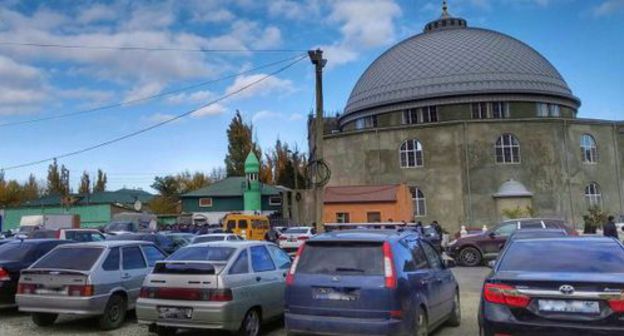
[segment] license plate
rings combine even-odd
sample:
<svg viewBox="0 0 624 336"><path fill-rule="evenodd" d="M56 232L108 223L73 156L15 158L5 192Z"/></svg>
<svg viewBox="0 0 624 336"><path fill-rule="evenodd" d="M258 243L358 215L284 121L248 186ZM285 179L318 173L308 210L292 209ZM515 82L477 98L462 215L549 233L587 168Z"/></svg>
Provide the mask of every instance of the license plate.
<svg viewBox="0 0 624 336"><path fill-rule="evenodd" d="M182 307L159 307L157 308L159 315L159 319L192 319L193 310L192 308Z"/></svg>
<svg viewBox="0 0 624 336"><path fill-rule="evenodd" d="M295 242L298 240L295 238L289 238L288 241L291 242Z"/></svg>
<svg viewBox="0 0 624 336"><path fill-rule="evenodd" d="M359 296L357 293L349 293L338 291L331 288L316 288L314 291L313 298L319 300L324 300L347 301L354 301L358 300Z"/></svg>
<svg viewBox="0 0 624 336"><path fill-rule="evenodd" d="M558 300L539 300L538 302L539 310L545 312L573 313L598 314L600 313L599 303L595 301Z"/></svg>
<svg viewBox="0 0 624 336"><path fill-rule="evenodd" d="M68 291L67 288L39 288L35 290L35 293L39 295L68 295Z"/></svg>

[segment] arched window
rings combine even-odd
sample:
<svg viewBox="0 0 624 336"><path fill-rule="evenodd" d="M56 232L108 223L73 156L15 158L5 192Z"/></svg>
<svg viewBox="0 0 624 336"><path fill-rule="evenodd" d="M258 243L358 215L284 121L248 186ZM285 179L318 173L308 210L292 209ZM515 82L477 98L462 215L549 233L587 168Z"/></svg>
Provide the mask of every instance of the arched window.
<svg viewBox="0 0 624 336"><path fill-rule="evenodd" d="M496 152L496 163L507 164L520 163L520 145L517 139L514 135L510 134L502 134L498 139L495 146Z"/></svg>
<svg viewBox="0 0 624 336"><path fill-rule="evenodd" d="M597 183L593 182L585 187L585 197L587 204L589 208L594 207L602 207L602 196L601 194L599 185Z"/></svg>
<svg viewBox="0 0 624 336"><path fill-rule="evenodd" d="M596 142L593 136L588 134L584 134L581 138L580 144L582 153L582 158L583 162L588 163L596 163L598 160L598 156Z"/></svg>
<svg viewBox="0 0 624 336"><path fill-rule="evenodd" d="M400 160L401 168L406 168L423 167L423 151L421 143L415 139L411 139L404 141L400 148Z"/></svg>
<svg viewBox="0 0 624 336"><path fill-rule="evenodd" d="M417 217L422 217L426 216L426 200L423 192L417 187L410 187L410 192L412 197L414 212L414 216Z"/></svg>

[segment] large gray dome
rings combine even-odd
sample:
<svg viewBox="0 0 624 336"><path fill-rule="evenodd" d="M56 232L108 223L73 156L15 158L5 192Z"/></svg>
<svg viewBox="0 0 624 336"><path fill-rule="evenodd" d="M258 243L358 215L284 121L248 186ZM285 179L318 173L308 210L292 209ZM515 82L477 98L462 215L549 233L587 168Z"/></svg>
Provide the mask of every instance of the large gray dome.
<svg viewBox="0 0 624 336"><path fill-rule="evenodd" d="M465 21L448 17L446 21L452 22L455 26L433 28L432 24L427 25L425 32L407 39L388 50L373 62L360 78L354 88L347 103L344 116L351 120L357 112L365 111L382 106L434 98L464 96L480 94L524 94L553 97L563 101L569 106L577 109L581 102L574 96L564 80L555 68L539 53L524 43L511 37L491 30L466 27Z"/></svg>

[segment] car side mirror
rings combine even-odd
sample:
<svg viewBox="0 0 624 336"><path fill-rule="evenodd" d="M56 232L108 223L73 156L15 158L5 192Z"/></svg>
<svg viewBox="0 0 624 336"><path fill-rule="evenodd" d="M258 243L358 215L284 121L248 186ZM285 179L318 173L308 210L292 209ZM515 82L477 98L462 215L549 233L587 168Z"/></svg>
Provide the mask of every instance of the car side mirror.
<svg viewBox="0 0 624 336"><path fill-rule="evenodd" d="M443 261L446 268L452 268L456 267L456 263L454 259L444 259Z"/></svg>
<svg viewBox="0 0 624 336"><path fill-rule="evenodd" d="M488 236L493 239L494 238L496 237L496 233L492 231L492 232L489 233Z"/></svg>
<svg viewBox="0 0 624 336"><path fill-rule="evenodd" d="M490 260L490 262L489 260L487 264L488 266L488 267L493 269L494 268L496 264L496 260Z"/></svg>

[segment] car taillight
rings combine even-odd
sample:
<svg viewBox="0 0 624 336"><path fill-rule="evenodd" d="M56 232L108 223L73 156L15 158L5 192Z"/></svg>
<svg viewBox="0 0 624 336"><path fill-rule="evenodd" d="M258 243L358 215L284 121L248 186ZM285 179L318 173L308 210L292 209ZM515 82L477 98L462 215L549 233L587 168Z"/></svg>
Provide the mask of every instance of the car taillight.
<svg viewBox="0 0 624 336"><path fill-rule="evenodd" d="M58 239L60 239L61 233L60 229L59 231L58 229L55 234L55 238Z"/></svg>
<svg viewBox="0 0 624 336"><path fill-rule="evenodd" d="M300 236L296 239L301 240L306 240L310 238L307 236Z"/></svg>
<svg viewBox="0 0 624 336"><path fill-rule="evenodd" d="M285 240L288 239L284 236L281 236L277 239L281 240Z"/></svg>
<svg viewBox="0 0 624 336"><path fill-rule="evenodd" d="M0 281L10 281L11 279L10 275L6 269L0 267Z"/></svg>
<svg viewBox="0 0 624 336"><path fill-rule="evenodd" d="M290 268L287 274L286 281L285 281L287 286L293 285L294 281L294 277L299 260L305 246L305 242L304 244L300 245Z"/></svg>
<svg viewBox="0 0 624 336"><path fill-rule="evenodd" d="M19 283L17 293L20 294L27 294L25 295L35 294L36 288L37 290L37 285L33 284L27 284Z"/></svg>
<svg viewBox="0 0 624 336"><path fill-rule="evenodd" d="M166 288L146 287L142 287L140 293L140 298L148 298L157 299L174 300L203 301L223 302L232 301L233 297L231 289L213 289L191 288Z"/></svg>
<svg viewBox="0 0 624 336"><path fill-rule="evenodd" d="M519 308L526 308L529 304L531 299L527 296L520 294L517 289L511 286L502 284L496 284L486 283L484 287L484 296L485 300L492 303L505 305L510 307Z"/></svg>
<svg viewBox="0 0 624 336"><path fill-rule="evenodd" d="M393 255L391 247L388 242L384 242L383 247L384 268L385 284L385 288L397 288L397 281L395 269L393 259Z"/></svg>
<svg viewBox="0 0 624 336"><path fill-rule="evenodd" d="M620 297L616 299L612 299L608 300L608 303L611 309L612 310L617 313L624 313L624 291L623 291L620 296Z"/></svg>
<svg viewBox="0 0 624 336"><path fill-rule="evenodd" d="M89 297L94 295L95 294L95 290L93 285L72 285L68 286L68 294L69 296L80 297Z"/></svg>

